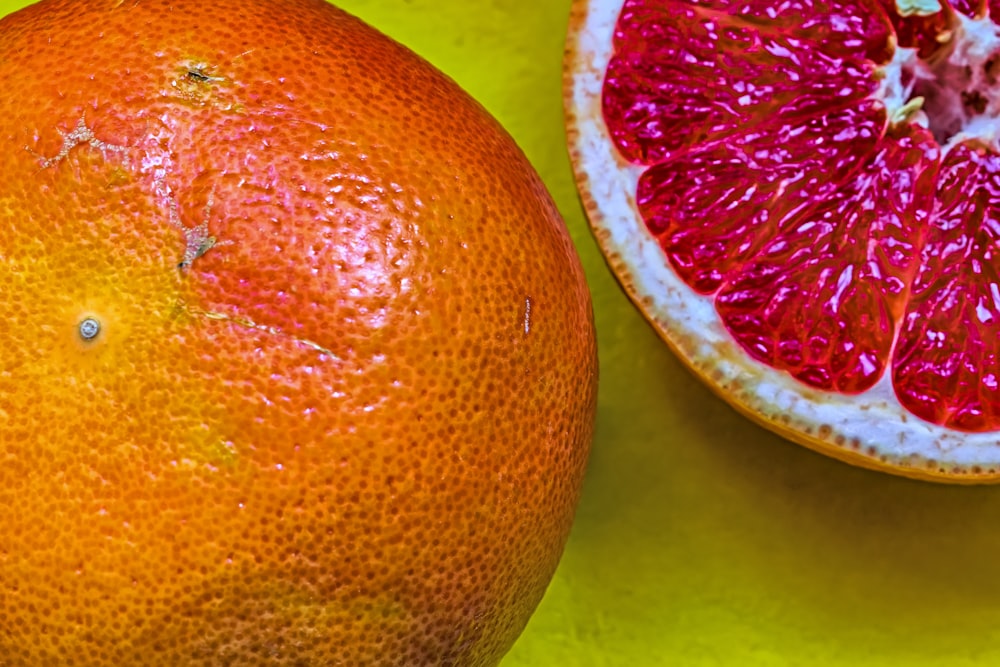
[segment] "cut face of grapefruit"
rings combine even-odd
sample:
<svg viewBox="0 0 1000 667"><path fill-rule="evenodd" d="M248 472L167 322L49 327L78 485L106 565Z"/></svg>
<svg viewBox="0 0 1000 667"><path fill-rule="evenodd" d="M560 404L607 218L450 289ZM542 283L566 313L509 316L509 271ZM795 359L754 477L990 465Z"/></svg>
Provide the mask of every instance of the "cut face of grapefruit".
<svg viewBox="0 0 1000 667"><path fill-rule="evenodd" d="M570 150L583 200L602 250L627 292L680 358L732 405L761 424L799 443L855 464L921 478L957 481L1000 479L1000 121L1000 25L1000 4L919 0L800 0L780 5L758 0L577 0L570 23L566 64L566 104Z"/></svg>

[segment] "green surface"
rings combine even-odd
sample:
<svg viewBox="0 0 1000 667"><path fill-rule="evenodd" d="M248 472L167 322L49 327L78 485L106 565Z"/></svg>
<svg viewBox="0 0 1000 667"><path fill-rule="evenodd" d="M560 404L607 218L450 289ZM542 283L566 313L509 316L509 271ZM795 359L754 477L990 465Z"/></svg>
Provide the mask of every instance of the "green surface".
<svg viewBox="0 0 1000 667"><path fill-rule="evenodd" d="M536 615L503 665L509 667L852 665L948 666L1000 665L1000 488L957 488L914 482L851 468L789 444L744 421L687 374L620 292L589 234L566 157L561 112L561 56L570 0L340 0L341 5L413 48L455 78L505 124L542 174L565 216L585 264L594 296L601 355L601 386L597 434L583 500L561 567ZM27 3L0 0L0 10L9 11Z"/></svg>

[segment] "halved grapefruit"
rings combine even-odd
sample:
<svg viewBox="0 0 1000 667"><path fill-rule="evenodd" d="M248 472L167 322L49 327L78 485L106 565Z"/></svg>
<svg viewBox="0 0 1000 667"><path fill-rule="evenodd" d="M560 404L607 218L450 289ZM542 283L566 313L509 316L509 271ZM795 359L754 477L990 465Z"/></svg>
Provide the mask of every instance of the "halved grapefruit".
<svg viewBox="0 0 1000 667"><path fill-rule="evenodd" d="M778 5L761 0L576 0L571 20L565 73L567 124L576 177L595 235L623 287L675 352L724 399L757 422L799 443L851 463L920 478L954 481L1000 480L1000 84L999 2L981 3L913 0L801 0Z"/></svg>

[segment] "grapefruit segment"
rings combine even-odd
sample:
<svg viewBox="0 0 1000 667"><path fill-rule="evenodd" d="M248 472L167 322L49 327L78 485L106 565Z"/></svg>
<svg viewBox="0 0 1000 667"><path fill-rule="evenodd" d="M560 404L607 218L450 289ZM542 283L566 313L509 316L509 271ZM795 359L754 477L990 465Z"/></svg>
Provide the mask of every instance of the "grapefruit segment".
<svg viewBox="0 0 1000 667"><path fill-rule="evenodd" d="M881 60L891 29L887 18L877 5L867 0L791 0L777 4L766 0L666 0L658 3L645 0L624 0L619 21L619 30L629 23L631 14L653 16L662 8L689 7L702 20L717 22L726 29L747 30L750 34L775 36L782 35L824 46L825 52ZM620 48L621 33L616 38L615 47Z"/></svg>
<svg viewBox="0 0 1000 667"><path fill-rule="evenodd" d="M678 150L738 133L774 115L793 118L828 112L874 93L877 87L872 63L862 60L862 46L845 45L840 50L825 44L821 50L806 35L825 32L821 25L811 25L797 33L793 25L769 32L759 20L766 8L763 3L738 6L751 11L749 15L733 16L738 7L711 7L674 2L658 4L627 2L615 32L615 51L607 70L603 93L603 110L619 151L630 161L652 165ZM885 46L885 36L877 26L871 26L872 40Z"/></svg>
<svg viewBox="0 0 1000 667"><path fill-rule="evenodd" d="M893 383L902 404L913 413L932 422L968 431L994 431L1000 428L1000 280L997 261L1000 254L1000 156L982 148L961 144L950 151L943 161L938 186L938 209L927 228L927 237L902 329L893 367Z"/></svg>
<svg viewBox="0 0 1000 667"><path fill-rule="evenodd" d="M887 122L883 108L866 99L847 109L792 125L779 119L736 137L697 148L649 168L639 179L636 204L652 235L657 238L678 275L694 289L703 294L714 293L726 278L740 269L778 229L833 194L875 149Z"/></svg>
<svg viewBox="0 0 1000 667"><path fill-rule="evenodd" d="M851 181L825 198L821 205L774 235L761 252L721 288L714 303L729 332L753 357L812 386L840 392L859 392L871 388L880 378L888 360L916 264L932 192L938 149L928 131L910 126L895 130L882 140L874 157Z"/></svg>

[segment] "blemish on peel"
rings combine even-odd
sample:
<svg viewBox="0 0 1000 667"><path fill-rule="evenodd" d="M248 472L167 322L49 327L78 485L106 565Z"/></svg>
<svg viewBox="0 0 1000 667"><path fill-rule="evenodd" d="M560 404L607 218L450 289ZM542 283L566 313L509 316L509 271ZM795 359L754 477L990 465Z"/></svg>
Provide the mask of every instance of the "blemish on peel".
<svg viewBox="0 0 1000 667"><path fill-rule="evenodd" d="M187 71L187 77L192 80L199 82L209 82L214 79L210 76L205 74L199 69L192 68Z"/></svg>
<svg viewBox="0 0 1000 667"><path fill-rule="evenodd" d="M207 225L202 224L195 228L185 228L184 231L186 239L186 247L183 259L179 262L178 267L183 270L191 266L194 261L201 257L217 244L217 239L213 236L207 234Z"/></svg>
<svg viewBox="0 0 1000 667"><path fill-rule="evenodd" d="M179 269L184 270L190 267L194 261L203 256L210 250L216 246L231 245L232 241L220 241L214 236L209 233L208 223L214 203L214 189L209 195L204 211L202 222L193 227L186 227L181 220L176 203L172 199L169 214L169 223L183 234L185 243L185 249L181 260L178 264Z"/></svg>
<svg viewBox="0 0 1000 667"><path fill-rule="evenodd" d="M339 356L329 349L312 340L290 334L276 327L258 323L249 318L245 317L187 307L186 312L213 320L227 322L243 327L279 337L288 339L311 349L334 360L340 360Z"/></svg>
<svg viewBox="0 0 1000 667"><path fill-rule="evenodd" d="M61 148L55 156L47 157L36 155L40 169L47 169L56 165L65 159L74 148L83 145L99 150L105 159L111 154L121 157L125 169L129 165L127 152L128 147L109 143L98 139L86 122L85 115L81 115L73 129L67 133L60 131L63 140ZM26 147L29 152L33 152L30 147Z"/></svg>
<svg viewBox="0 0 1000 667"><path fill-rule="evenodd" d="M204 62L195 60L188 60L178 64L172 75L169 84L183 102L200 107L210 105L220 110L242 113L244 106L232 97L232 82L229 78L218 73L215 67Z"/></svg>
<svg viewBox="0 0 1000 667"><path fill-rule="evenodd" d="M524 335L528 335L530 333L531 325L532 301L530 297L526 297L524 302L523 321L523 331Z"/></svg>
<svg viewBox="0 0 1000 667"><path fill-rule="evenodd" d="M81 338L85 341L91 341L97 338L101 330L100 322L96 318L90 317L86 317L78 324L78 332Z"/></svg>
<svg viewBox="0 0 1000 667"><path fill-rule="evenodd" d="M213 73L213 68L202 62L189 63L182 65L183 78L194 83L219 83L225 81L225 77L220 76Z"/></svg>

